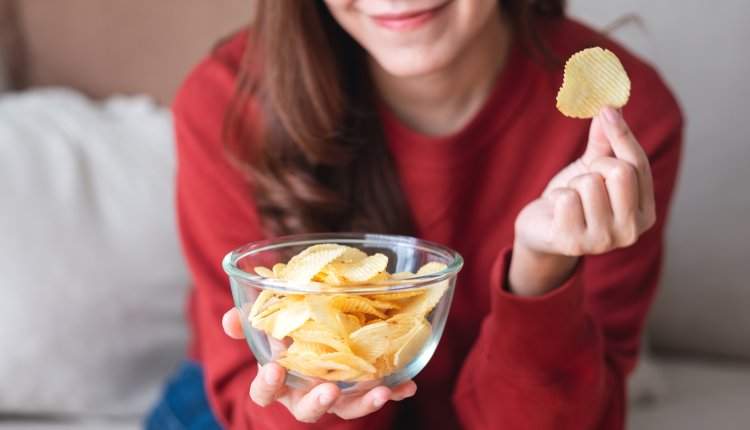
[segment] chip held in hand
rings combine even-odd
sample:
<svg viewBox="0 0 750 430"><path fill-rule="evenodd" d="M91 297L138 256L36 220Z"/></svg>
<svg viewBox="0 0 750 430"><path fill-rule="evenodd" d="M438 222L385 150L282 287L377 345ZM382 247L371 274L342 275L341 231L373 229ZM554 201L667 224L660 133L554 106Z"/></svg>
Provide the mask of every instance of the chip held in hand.
<svg viewBox="0 0 750 430"><path fill-rule="evenodd" d="M630 95L631 83L620 61L611 51L598 47L594 47L577 52L569 58L565 65L563 83L557 95L557 107L560 112L569 117L576 118L593 118L605 106L620 108L626 104Z"/></svg>

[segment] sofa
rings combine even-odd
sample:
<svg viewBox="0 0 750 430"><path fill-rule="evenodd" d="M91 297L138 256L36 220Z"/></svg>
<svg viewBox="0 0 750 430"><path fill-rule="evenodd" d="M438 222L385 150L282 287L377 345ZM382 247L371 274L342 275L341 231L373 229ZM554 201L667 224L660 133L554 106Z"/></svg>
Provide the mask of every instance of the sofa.
<svg viewBox="0 0 750 430"><path fill-rule="evenodd" d="M0 389L0 430L137 429L165 379L183 357L187 335L182 306L190 281L178 244L172 199L174 160L169 102L186 71L221 38L250 20L249 2L238 0L167 0L156 2L129 0L48 2L44 0L0 0L0 140ZM750 178L738 160L750 160L750 147L734 144L734 136L750 136L746 124L709 116L691 92L689 70L675 69L689 59L653 55L629 29L622 38L659 65L680 95L689 123L681 185L673 212L663 286L653 307L643 356L629 383L628 429L750 429L750 289L737 262L750 259ZM732 72L719 75L706 66L692 64L694 74L713 74L718 91L734 85L746 91L750 65L741 62ZM624 0L619 9L581 0L571 2L573 15L595 22L609 22L611 15L627 11ZM722 223L700 231L707 210L703 202L720 196L697 193L731 187L735 200L718 205ZM713 126L723 128L731 149L708 157L698 144ZM647 27L661 30L664 13L640 1ZM724 169L707 179L696 169L709 161ZM740 29L740 20L726 10L725 27ZM729 49L740 51L739 41L728 37ZM657 32L652 35L667 44L674 38Z"/></svg>

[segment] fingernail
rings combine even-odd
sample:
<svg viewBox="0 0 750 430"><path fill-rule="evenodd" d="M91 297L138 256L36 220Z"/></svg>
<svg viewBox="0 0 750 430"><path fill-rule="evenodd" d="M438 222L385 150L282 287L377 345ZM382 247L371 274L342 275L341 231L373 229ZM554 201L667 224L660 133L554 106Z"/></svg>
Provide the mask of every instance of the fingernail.
<svg viewBox="0 0 750 430"><path fill-rule="evenodd" d="M270 385L274 385L278 383L281 377L281 376L278 371L272 370L270 370L265 373L264 377L264 381L268 384Z"/></svg>
<svg viewBox="0 0 750 430"><path fill-rule="evenodd" d="M381 398L377 398L373 400L373 405L375 408L379 408L383 406L385 404L386 400Z"/></svg>
<svg viewBox="0 0 750 430"><path fill-rule="evenodd" d="M320 404L321 405L326 406L332 403L333 399L333 397L327 394L323 394L319 396L318 400Z"/></svg>
<svg viewBox="0 0 750 430"><path fill-rule="evenodd" d="M605 107L604 112L605 118L606 116L607 121L613 124L617 123L617 122L619 118L619 113L613 108L609 107Z"/></svg>

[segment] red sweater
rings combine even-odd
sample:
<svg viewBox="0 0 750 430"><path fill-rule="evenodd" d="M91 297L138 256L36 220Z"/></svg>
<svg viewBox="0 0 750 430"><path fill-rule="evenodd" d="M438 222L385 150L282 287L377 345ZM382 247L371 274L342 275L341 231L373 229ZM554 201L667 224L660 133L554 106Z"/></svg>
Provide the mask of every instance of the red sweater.
<svg viewBox="0 0 750 430"><path fill-rule="evenodd" d="M539 196L552 176L583 153L590 121L566 118L555 109L555 96L562 79L562 71L543 68L515 47L485 104L467 126L449 137L432 138L412 132L386 111L380 115L416 225L417 236L453 247L465 257L465 267L458 277L455 296L443 337L431 361L416 378L417 396L402 402L389 402L379 412L348 422L328 414L316 424L299 423L278 403L262 409L251 401L247 392L257 369L247 343L227 338L221 327L222 314L233 306L229 285L220 263L225 254L239 245L263 238L249 183L224 157L220 136L223 116L245 44L246 33L234 37L201 62L185 82L173 106L178 145L177 201L181 239L194 282L189 311L192 334L191 354L204 365L209 401L220 420L231 429L287 429L306 428L351 429L419 428L430 429L619 429L624 427L625 405L624 381L636 362L644 320L657 286L663 250L664 225L680 158L682 119L677 104L655 70L609 40L599 44L617 53L632 81L632 94L623 114L651 160L659 221L633 246L598 256L585 256L577 271L564 285L543 297L523 298L509 294L504 278L511 256L514 220L522 207ZM542 23L543 31L554 52L562 59L590 44L594 36L591 30L569 19Z"/></svg>

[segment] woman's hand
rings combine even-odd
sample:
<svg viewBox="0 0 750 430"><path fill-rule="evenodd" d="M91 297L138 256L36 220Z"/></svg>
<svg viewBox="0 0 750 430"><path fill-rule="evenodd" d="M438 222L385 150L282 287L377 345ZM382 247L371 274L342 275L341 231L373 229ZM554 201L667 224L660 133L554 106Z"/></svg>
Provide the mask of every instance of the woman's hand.
<svg viewBox="0 0 750 430"><path fill-rule="evenodd" d="M414 395L416 391L416 384L412 381L408 381L392 389L384 386L379 386L360 396L342 396L338 387L331 383L322 383L307 391L292 389L284 385L285 369L274 361L263 366L260 366L257 374L251 385L250 392L251 399L259 405L265 407L277 400L284 405L297 420L304 422L315 422L321 418L324 413L333 413L344 419L352 419L362 417L378 410L389 400L398 401ZM226 334L234 339L245 339L238 310L233 308L223 316L222 325Z"/></svg>
<svg viewBox="0 0 750 430"><path fill-rule="evenodd" d="M640 235L654 224L656 217L652 177L648 158L618 111L607 106L592 120L587 147L582 157L559 172L549 183L541 197L530 203L521 211L516 220L514 250L509 270L509 282L512 293L529 296L544 294L561 285L572 273L580 256L603 253L635 243Z"/></svg>

